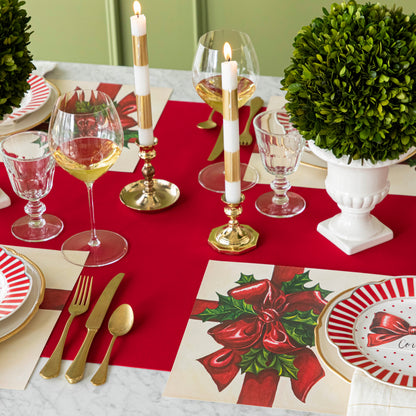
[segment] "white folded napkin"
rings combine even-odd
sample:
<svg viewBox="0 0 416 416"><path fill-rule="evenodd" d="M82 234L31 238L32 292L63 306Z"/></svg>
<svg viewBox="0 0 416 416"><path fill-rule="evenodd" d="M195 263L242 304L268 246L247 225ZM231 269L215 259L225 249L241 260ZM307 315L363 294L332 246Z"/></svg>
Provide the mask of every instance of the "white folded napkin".
<svg viewBox="0 0 416 416"><path fill-rule="evenodd" d="M57 64L56 62L48 61L35 61L33 62L36 68L32 73L40 76L44 76L49 72L50 72L55 68Z"/></svg>
<svg viewBox="0 0 416 416"><path fill-rule="evenodd" d="M353 376L351 383L351 388L348 405L347 416L416 416L416 391L392 386L378 381L368 376L362 370L355 370Z"/></svg>

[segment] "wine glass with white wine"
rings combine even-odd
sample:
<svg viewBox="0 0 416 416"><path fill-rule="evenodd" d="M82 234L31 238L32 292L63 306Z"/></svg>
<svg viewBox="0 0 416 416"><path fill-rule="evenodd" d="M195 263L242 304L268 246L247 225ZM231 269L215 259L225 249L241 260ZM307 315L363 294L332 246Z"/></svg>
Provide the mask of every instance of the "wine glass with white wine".
<svg viewBox="0 0 416 416"><path fill-rule="evenodd" d="M120 259L126 254L128 245L124 237L112 231L96 230L93 201L93 183L100 177L115 163L121 153L123 146L123 131L121 123L113 102L108 95L100 91L79 89L65 94L59 97L52 113L49 128L49 144L52 154L58 165L72 175L86 184L88 195L91 229L74 235L65 241L62 246L62 251L66 259L72 263L88 266L101 266L113 263ZM74 255L73 250L90 252L85 263L79 263L79 259Z"/></svg>
<svg viewBox="0 0 416 416"><path fill-rule="evenodd" d="M197 93L208 105L219 113L223 112L221 64L224 60L223 48L226 41L230 44L232 52L232 60L237 62L238 70L238 84L237 88L238 108L242 107L251 98L255 91L259 75L259 66L256 53L250 38L246 33L234 30L213 30L202 35L199 40L192 67L192 77L193 85ZM224 174L224 162L217 162L202 169L198 178L201 185L211 191L223 193L225 188ZM249 189L258 182L258 172L242 162L241 167L242 176L241 187L242 191Z"/></svg>

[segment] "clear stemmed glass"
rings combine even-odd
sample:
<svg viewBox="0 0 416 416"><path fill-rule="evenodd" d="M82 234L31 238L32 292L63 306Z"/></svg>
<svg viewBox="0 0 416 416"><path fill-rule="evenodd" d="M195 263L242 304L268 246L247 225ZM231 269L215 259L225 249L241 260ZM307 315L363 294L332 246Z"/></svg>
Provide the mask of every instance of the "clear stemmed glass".
<svg viewBox="0 0 416 416"><path fill-rule="evenodd" d="M95 224L93 197L93 183L113 165L121 153L123 145L123 129L118 115L113 103L108 95L99 91L79 89L62 95L57 101L52 114L49 127L49 143L52 154L59 166L86 184L88 195L91 229L78 233L66 240L62 246L62 252L67 260L76 264L81 264L73 255L74 250L89 251L85 266L101 266L113 263L120 259L126 254L128 245L124 237L114 232L105 230L97 230Z"/></svg>
<svg viewBox="0 0 416 416"><path fill-rule="evenodd" d="M271 217L280 218L292 217L302 212L305 208L306 204L304 199L296 193L288 191L291 186L287 178L287 176L295 172L299 165L303 148L304 148L305 140L289 121L288 114L283 110L278 111L266 111L256 116L253 122L255 130L257 142L262 162L268 173L275 175L275 178L271 185L273 191L261 195L256 201L256 208L263 214Z"/></svg>
<svg viewBox="0 0 416 416"><path fill-rule="evenodd" d="M40 200L49 193L52 187L55 167L55 162L49 150L47 133L38 131L29 131L12 135L2 140L0 145L1 153L14 192L20 197L29 201L24 208L27 215L14 222L11 228L12 234L20 240L31 242L40 242L49 240L57 236L63 230L63 222L57 217L50 214L44 214L47 206Z"/></svg>
<svg viewBox="0 0 416 416"><path fill-rule="evenodd" d="M238 63L238 107L243 106L253 95L258 81L259 67L257 56L249 36L245 33L233 30L213 30L202 35L199 40L192 67L192 81L198 95L212 108L222 114L222 91L221 64L225 59L223 53L224 42L228 42L232 50L232 60ZM201 185L208 190L224 193L224 162L219 162L207 166L200 173L198 178ZM241 164L242 180L242 191L249 189L257 183L258 179L257 171L245 164Z"/></svg>

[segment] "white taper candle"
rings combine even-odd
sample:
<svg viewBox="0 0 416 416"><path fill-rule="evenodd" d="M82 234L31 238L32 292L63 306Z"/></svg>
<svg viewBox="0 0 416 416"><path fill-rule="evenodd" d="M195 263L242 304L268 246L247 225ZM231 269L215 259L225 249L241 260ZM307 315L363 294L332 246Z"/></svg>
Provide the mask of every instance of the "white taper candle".
<svg viewBox="0 0 416 416"><path fill-rule="evenodd" d="M140 13L140 3L135 0L134 5L135 15L131 16L131 28L133 51L134 69L135 89L137 108L139 143L143 146L150 146L154 144L150 91L149 70L147 44L147 37L146 16Z"/></svg>
<svg viewBox="0 0 416 416"><path fill-rule="evenodd" d="M240 157L238 104L237 88L238 84L237 71L237 61L231 61L231 48L227 42L224 46L224 55L227 60L221 64L222 76L223 115L224 160L225 166L225 199L228 203L232 203L236 204L240 202L241 198L240 161Z"/></svg>

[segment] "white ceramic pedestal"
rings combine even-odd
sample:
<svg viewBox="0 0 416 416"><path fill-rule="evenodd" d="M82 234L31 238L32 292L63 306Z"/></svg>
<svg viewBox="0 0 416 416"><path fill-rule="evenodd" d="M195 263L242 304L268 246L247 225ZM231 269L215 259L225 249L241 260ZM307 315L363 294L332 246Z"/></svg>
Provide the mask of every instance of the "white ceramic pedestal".
<svg viewBox="0 0 416 416"><path fill-rule="evenodd" d="M318 224L317 230L335 245L347 254L351 255L387 241L393 239L393 232L370 213L377 203L381 202L388 193L390 185L388 178L389 166L398 162L400 160L380 162L373 164L371 162L353 161L348 165L346 157L338 159L330 151L319 148L309 141L309 148L319 157L327 162L328 169L325 184L327 192L338 205L342 212Z"/></svg>

